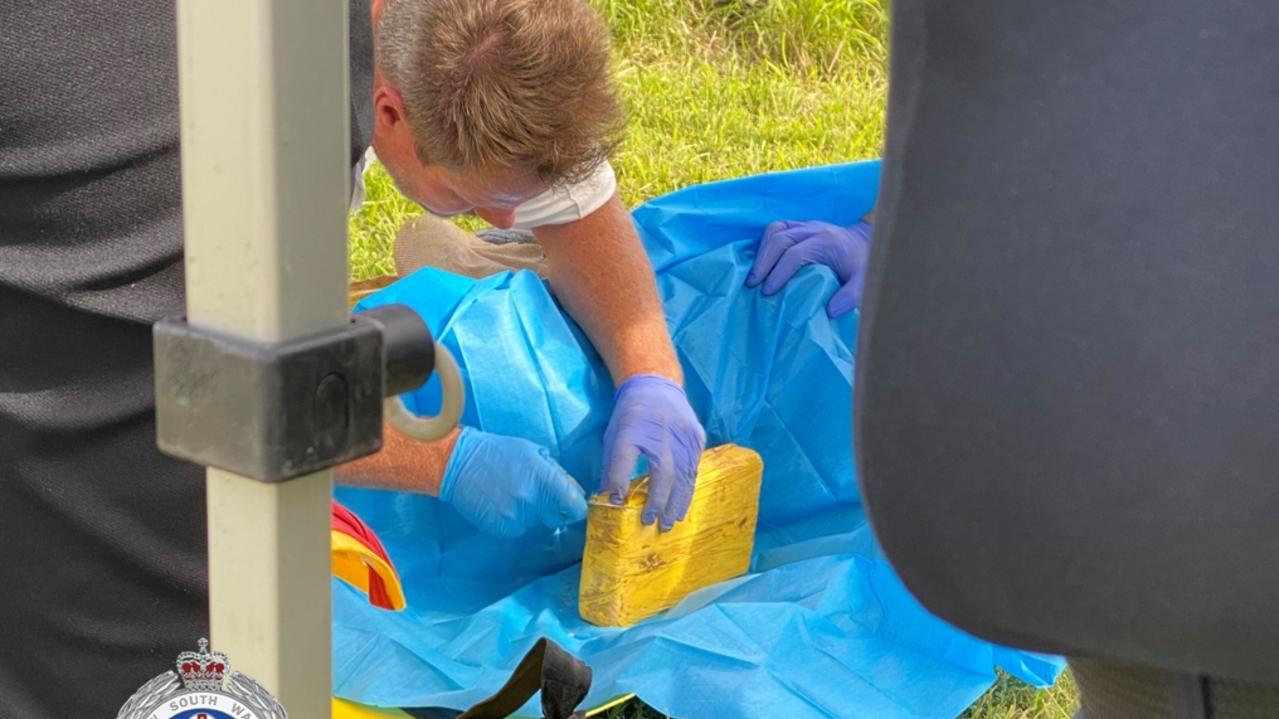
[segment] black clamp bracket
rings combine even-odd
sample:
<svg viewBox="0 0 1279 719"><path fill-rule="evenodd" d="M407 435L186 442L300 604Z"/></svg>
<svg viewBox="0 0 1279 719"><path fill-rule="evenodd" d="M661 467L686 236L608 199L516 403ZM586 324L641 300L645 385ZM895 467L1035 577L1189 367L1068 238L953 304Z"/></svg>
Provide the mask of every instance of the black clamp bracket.
<svg viewBox="0 0 1279 719"><path fill-rule="evenodd" d="M153 326L158 447L166 454L267 482L279 482L312 473L379 451L382 443L383 399L417 388L429 378L435 366L434 341L422 317L405 305L386 305L355 315L350 323L332 330L277 344L258 343L195 327L182 320L162 320Z"/></svg>

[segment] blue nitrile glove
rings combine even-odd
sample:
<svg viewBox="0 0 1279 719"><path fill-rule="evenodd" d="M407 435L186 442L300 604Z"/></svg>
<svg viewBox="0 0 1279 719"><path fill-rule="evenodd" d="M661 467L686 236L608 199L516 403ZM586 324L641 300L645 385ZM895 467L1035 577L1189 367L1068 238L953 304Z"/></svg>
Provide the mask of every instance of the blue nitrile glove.
<svg viewBox="0 0 1279 719"><path fill-rule="evenodd" d="M685 518L692 498L700 457L706 442L705 433L681 386L667 378L655 375L636 375L625 381L617 391L612 415L604 436L602 492L607 493L614 504L621 504L629 491L629 483L639 454L648 459L649 479L647 500L641 518L646 526L659 519L661 530L666 531Z"/></svg>
<svg viewBox="0 0 1279 719"><path fill-rule="evenodd" d="M466 519L485 533L502 538L517 538L538 523L555 528L586 520L587 505L584 491L551 457L546 449L524 439L487 433L470 428L463 428L448 462L440 489L440 499L453 507Z"/></svg>
<svg viewBox="0 0 1279 719"><path fill-rule="evenodd" d="M763 282L763 295L774 295L804 265L815 263L823 264L834 270L842 286L833 296L827 306L828 317L836 318L859 306L871 240L871 225L865 220L847 228L819 221L800 222L780 221L767 225L754 263L746 279L746 286L754 287Z"/></svg>

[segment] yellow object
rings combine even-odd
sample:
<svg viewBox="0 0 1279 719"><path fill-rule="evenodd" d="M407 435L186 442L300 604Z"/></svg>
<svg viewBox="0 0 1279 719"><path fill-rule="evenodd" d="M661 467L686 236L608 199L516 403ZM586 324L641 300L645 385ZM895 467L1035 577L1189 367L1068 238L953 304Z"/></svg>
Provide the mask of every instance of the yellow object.
<svg viewBox="0 0 1279 719"><path fill-rule="evenodd" d="M599 626L629 626L677 604L692 591L741 575L748 570L755 532L763 464L758 453L733 445L724 445L705 452L701 458L695 492L686 519L664 534L655 525L644 526L639 519L647 497L647 477L635 481L625 505L615 507L600 495L591 500L580 586L579 610L583 619Z"/></svg>
<svg viewBox="0 0 1279 719"><path fill-rule="evenodd" d="M396 571L385 561L364 544L347 534L337 531L331 531L332 558L332 574L356 587L365 593L369 594L369 570L375 572L382 580L391 603L391 609L398 611L406 607L406 599Z"/></svg>
<svg viewBox="0 0 1279 719"><path fill-rule="evenodd" d="M384 709L372 707L334 697L332 703L331 719L411 719L411 715L397 709Z"/></svg>

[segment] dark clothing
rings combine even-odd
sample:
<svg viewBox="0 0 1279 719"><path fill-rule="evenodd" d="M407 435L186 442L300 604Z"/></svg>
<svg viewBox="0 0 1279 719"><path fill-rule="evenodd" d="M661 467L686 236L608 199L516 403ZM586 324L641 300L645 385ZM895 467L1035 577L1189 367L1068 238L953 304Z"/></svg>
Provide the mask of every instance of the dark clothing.
<svg viewBox="0 0 1279 719"><path fill-rule="evenodd" d="M150 322L184 309L174 6L173 0L63 1L11 0L0 5L0 269L0 552L0 719L112 715L141 684L170 666L178 653L207 633L206 538L203 470L159 455L154 437ZM365 148L371 127L368 105L372 58L367 2L352 2L353 114L353 159Z"/></svg>
<svg viewBox="0 0 1279 719"><path fill-rule="evenodd" d="M1237 681L1210 678L1092 660L1072 659L1070 665L1081 695L1083 705L1079 719L1272 719L1279 714L1279 687L1253 684Z"/></svg>
<svg viewBox="0 0 1279 719"><path fill-rule="evenodd" d="M860 481L878 537L910 589L934 612L968 630L1004 643L1224 679L1279 684L1279 440L1279 4L1269 0L1148 0L1067 2L894 0L889 119L882 191L859 341L856 424Z"/></svg>

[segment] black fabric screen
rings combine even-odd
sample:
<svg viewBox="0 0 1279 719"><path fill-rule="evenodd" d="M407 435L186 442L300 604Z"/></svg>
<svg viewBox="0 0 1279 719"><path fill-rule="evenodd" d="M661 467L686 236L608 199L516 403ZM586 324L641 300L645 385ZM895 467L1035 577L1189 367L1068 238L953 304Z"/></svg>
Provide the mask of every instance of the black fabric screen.
<svg viewBox="0 0 1279 719"><path fill-rule="evenodd" d="M112 715L142 683L171 667L178 653L207 633L205 487L201 468L166 458L155 449L150 322L183 311L182 239L174 0L8 0L0 4L0 553L0 719ZM364 152L371 130L370 87L372 65L368 0L351 1L352 158Z"/></svg>
<svg viewBox="0 0 1279 719"><path fill-rule="evenodd" d="M1279 342L1279 6L1267 0L1149 0L1069 2L894 0L889 122L883 185L859 345L855 427L862 489L878 536L911 590L938 614L987 638L1033 648L1258 681L1279 682Z"/></svg>

